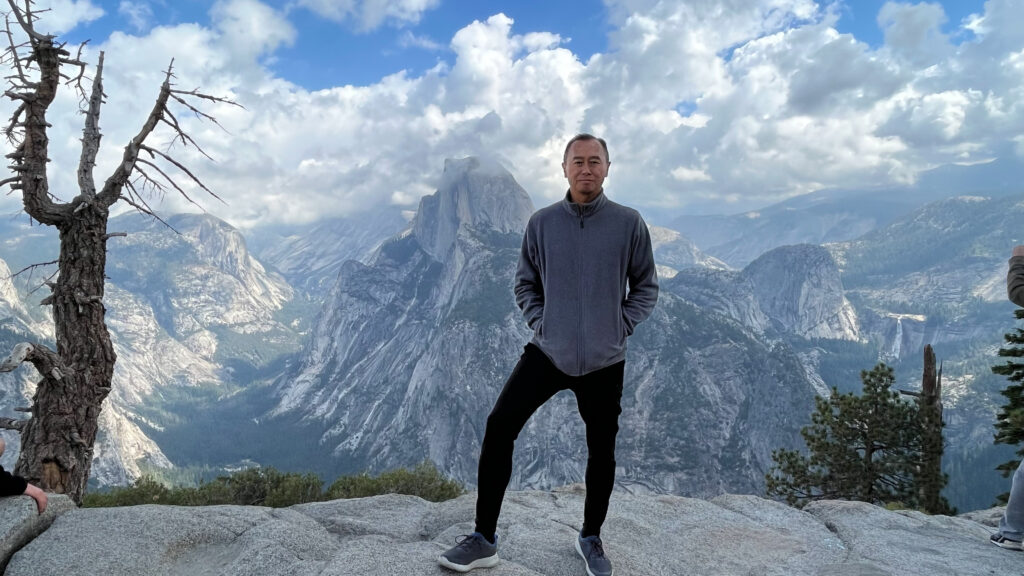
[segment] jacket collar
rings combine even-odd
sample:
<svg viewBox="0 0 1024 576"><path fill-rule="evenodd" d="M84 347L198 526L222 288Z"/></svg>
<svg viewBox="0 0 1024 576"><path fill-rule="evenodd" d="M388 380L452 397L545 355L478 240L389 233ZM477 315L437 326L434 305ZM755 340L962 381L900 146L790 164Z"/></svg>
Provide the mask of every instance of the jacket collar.
<svg viewBox="0 0 1024 576"><path fill-rule="evenodd" d="M585 204L580 204L574 203L571 199L570 193L567 191L565 196L561 203L566 210L571 214L576 217L582 218L591 216L596 213L607 204L608 200L603 190L593 200Z"/></svg>

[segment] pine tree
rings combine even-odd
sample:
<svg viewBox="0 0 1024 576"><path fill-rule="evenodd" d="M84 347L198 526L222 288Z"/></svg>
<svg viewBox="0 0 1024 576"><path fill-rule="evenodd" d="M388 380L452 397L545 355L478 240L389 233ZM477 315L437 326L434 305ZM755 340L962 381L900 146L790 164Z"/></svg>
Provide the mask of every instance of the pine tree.
<svg viewBox="0 0 1024 576"><path fill-rule="evenodd" d="M994 442L1019 446L1017 452L1018 458L1004 463L997 467L1005 476L1011 475L1017 468L1021 458L1024 457L1024 362L1020 361L1024 354L1024 329L1019 328L1012 332L1004 335L1007 345L998 350L998 355L1009 359L1005 363L991 368L994 373L1005 376L1012 383L1001 392L1008 400L998 414L995 426L997 431ZM1019 319L1024 319L1024 309L1016 309L1015 316Z"/></svg>
<svg viewBox="0 0 1024 576"><path fill-rule="evenodd" d="M809 453L782 449L772 452L775 465L766 477L767 494L782 497L790 504L800 506L810 501L824 499L848 499L882 504L897 503L907 506L917 506L919 497L914 475L920 467L921 441L921 428L916 404L901 399L899 393L891 390L894 379L892 368L880 362L873 370L860 372L863 385L862 395L841 394L834 387L829 398L817 397L811 425L800 430Z"/></svg>

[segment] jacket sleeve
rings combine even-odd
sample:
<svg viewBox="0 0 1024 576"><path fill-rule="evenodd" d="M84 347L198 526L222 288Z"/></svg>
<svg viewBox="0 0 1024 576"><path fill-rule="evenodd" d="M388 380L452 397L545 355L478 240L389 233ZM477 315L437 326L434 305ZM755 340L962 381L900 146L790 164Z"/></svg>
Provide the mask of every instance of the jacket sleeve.
<svg viewBox="0 0 1024 576"><path fill-rule="evenodd" d="M13 475L5 470L0 465L0 496L6 496L19 495L24 493L27 486L27 481L22 477Z"/></svg>
<svg viewBox="0 0 1024 576"><path fill-rule="evenodd" d="M521 309L528 326L535 331L543 316L544 302L544 292L539 264L538 250L532 218L524 236L515 279L514 290L517 305Z"/></svg>
<svg viewBox="0 0 1024 576"><path fill-rule="evenodd" d="M1014 303L1019 306L1024 307L1024 256L1012 256L1009 261L1009 269L1007 277L1007 290L1008 298Z"/></svg>
<svg viewBox="0 0 1024 576"><path fill-rule="evenodd" d="M659 289L651 239L647 224L638 216L638 224L634 236L628 271L628 282L629 290L623 306L623 314L627 330L627 334L631 335L638 324L649 317L657 302Z"/></svg>

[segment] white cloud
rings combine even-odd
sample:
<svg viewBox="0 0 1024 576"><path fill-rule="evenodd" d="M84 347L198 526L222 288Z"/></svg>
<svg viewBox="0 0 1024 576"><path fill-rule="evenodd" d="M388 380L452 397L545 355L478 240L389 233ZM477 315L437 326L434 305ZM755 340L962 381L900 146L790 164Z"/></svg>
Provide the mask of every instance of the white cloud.
<svg viewBox="0 0 1024 576"><path fill-rule="evenodd" d="M295 41L296 31L283 14L257 0L221 0L215 4L211 10L211 17L215 26L222 34L222 40L229 48L231 52L245 61L250 61L272 52L282 45L290 45Z"/></svg>
<svg viewBox="0 0 1024 576"><path fill-rule="evenodd" d="M228 204L203 200L208 210L239 225L262 221L302 221L363 210L380 203L410 204L437 184L444 158L478 154L497 155L539 204L560 197L566 185L559 166L564 142L578 131L593 131L608 138L614 165L607 184L612 197L634 205L681 207L697 200L732 202L741 208L824 187L858 188L913 181L921 171L949 162L968 163L991 158L1003 150L1023 150L1024 116L1024 0L988 0L984 12L966 19L946 37L937 26L947 18L935 5L888 5L878 14L889 40L876 49L836 29L841 12L806 0L696 1L684 3L626 0L609 4L614 30L609 51L582 63L560 36L549 32L517 33L515 22L502 13L464 25L449 41L451 59L422 74L398 73L366 86L345 85L311 92L275 77L266 68L276 49L295 40L297 33L284 14L254 0L221 1L213 11L213 25L156 26L141 37L117 33L95 48L107 50L104 144L96 179L104 178L147 113L167 63L174 57L178 86L233 96L245 109L204 105L228 131L180 115L217 163L178 147L174 149ZM74 96L64 91L51 116L54 189L64 198L74 193L80 121ZM363 3L332 3L344 18L358 19ZM169 214L182 206L170 195L161 209Z"/></svg>
<svg viewBox="0 0 1024 576"><path fill-rule="evenodd" d="M418 23L424 12L437 7L441 0L298 0L298 4L314 12L323 17L337 22L354 21L358 29L365 31L373 30L385 24L400 26Z"/></svg>
<svg viewBox="0 0 1024 576"><path fill-rule="evenodd" d="M127 0L122 0L119 5L118 11L129 23L136 32L140 32L146 30L152 25L154 16L152 9L148 3L142 2L134 2Z"/></svg>
<svg viewBox="0 0 1024 576"><path fill-rule="evenodd" d="M39 0L34 3L36 11L42 18L37 31L49 34L57 35L66 33L80 24L96 20L104 15L103 9L95 5L89 0Z"/></svg>
<svg viewBox="0 0 1024 576"><path fill-rule="evenodd" d="M436 52L444 50L445 46L426 36L421 36L417 35L406 29L399 38L399 45L405 48L414 47Z"/></svg>
<svg viewBox="0 0 1024 576"><path fill-rule="evenodd" d="M676 179L685 182L695 181L700 182L704 182L711 181L711 177L702 169L697 169L681 166L671 170L671 175Z"/></svg>
<svg viewBox="0 0 1024 576"><path fill-rule="evenodd" d="M953 51L953 47L941 30L941 26L946 22L947 18L941 5L924 3L914 5L892 2L887 2L880 11L878 17L878 24L884 30L885 46L897 59L901 59L920 69L946 59Z"/></svg>

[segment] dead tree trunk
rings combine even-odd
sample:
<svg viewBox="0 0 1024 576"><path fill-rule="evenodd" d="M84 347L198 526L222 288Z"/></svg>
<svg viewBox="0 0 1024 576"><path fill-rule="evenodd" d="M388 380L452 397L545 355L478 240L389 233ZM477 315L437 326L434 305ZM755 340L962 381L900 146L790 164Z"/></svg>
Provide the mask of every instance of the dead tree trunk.
<svg viewBox="0 0 1024 576"><path fill-rule="evenodd" d="M944 447L942 432L943 426L941 395L941 368L936 369L936 359L932 346L926 345L924 349L924 365L921 394L918 398L922 435L921 468L919 488L922 507L929 513L949 513L951 510L948 503L940 494L948 480L941 470L941 464Z"/></svg>
<svg viewBox="0 0 1024 576"><path fill-rule="evenodd" d="M103 304L107 213L104 208L87 207L59 226L61 245L58 276L51 297L56 334L58 368L45 375L37 387L31 418L22 433L22 447L16 471L48 491L69 494L79 502L89 476L102 403L110 391L116 357L104 319L105 309Z"/></svg>
<svg viewBox="0 0 1024 576"><path fill-rule="evenodd" d="M9 156L15 175L0 182L22 193L25 211L38 222L56 227L61 239L57 281L48 284L53 292L42 303L52 306L57 352L37 343L19 344L9 358L0 365L0 371L11 371L24 361L32 362L41 375L28 420L0 420L0 426L21 431L21 450L15 472L47 491L67 494L81 504L90 470L102 403L110 392L116 356L105 324L104 289L108 214L111 205L122 199L143 212L151 214L143 195L147 189L165 191L169 186L192 201L160 165L171 166L203 190L212 193L176 159L145 144L147 136L161 124L171 129L175 141L200 149L181 127L167 105L173 101L205 119L216 121L187 102L189 97L216 102L231 102L194 91L174 90L169 67L156 101L141 130L125 148L122 161L98 191L92 173L100 143L99 119L103 96L102 80L103 53L99 59L88 99L80 85L86 65L54 42L54 37L36 33L31 0L20 6L13 0L8 0L7 36L11 42L4 61L12 67L12 87L4 94L19 104L5 133L17 147ZM71 202L61 203L50 194L47 177L48 141L46 113L61 83L61 65L77 67L79 74L67 82L76 85L87 103L78 176L80 192ZM12 28L12 16L28 40L17 44Z"/></svg>
<svg viewBox="0 0 1024 576"><path fill-rule="evenodd" d="M924 347L924 363L921 392L901 390L901 393L915 397L918 406L917 419L919 442L914 468L915 472L914 482L917 495L918 507L931 514L950 514L956 512L941 494L948 481L948 476L941 471L941 464L944 447L942 432L944 425L941 398L941 366L936 370L936 357L930 344Z"/></svg>

